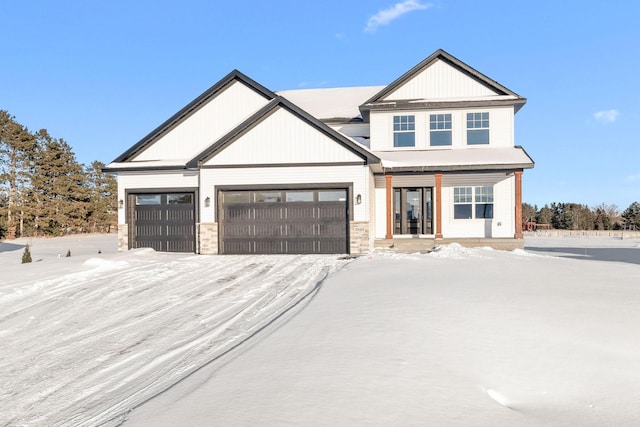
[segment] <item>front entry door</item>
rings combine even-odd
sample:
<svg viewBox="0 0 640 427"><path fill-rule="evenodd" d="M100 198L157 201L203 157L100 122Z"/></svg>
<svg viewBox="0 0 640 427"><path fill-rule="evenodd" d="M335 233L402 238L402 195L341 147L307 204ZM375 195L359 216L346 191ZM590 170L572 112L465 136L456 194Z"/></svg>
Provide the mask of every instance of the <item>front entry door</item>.
<svg viewBox="0 0 640 427"><path fill-rule="evenodd" d="M405 194L406 194L406 233L404 234L422 234L422 229L421 225L422 221L422 195L420 189L407 189Z"/></svg>
<svg viewBox="0 0 640 427"><path fill-rule="evenodd" d="M394 188L394 212L395 216L394 227L394 234L409 234L413 235L424 234L432 234L432 189L429 187L425 188Z"/></svg>

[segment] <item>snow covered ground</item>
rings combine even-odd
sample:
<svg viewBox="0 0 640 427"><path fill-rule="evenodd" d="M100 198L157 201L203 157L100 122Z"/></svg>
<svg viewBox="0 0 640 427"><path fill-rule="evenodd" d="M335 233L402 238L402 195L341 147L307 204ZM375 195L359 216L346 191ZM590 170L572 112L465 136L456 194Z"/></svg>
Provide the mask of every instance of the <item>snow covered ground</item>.
<svg viewBox="0 0 640 427"><path fill-rule="evenodd" d="M0 258L1 274L0 283L0 376L0 425L21 426L87 426L117 424L121 415L207 364L211 363L283 315L292 315L325 276L346 262L335 256L255 257L228 256L222 257L159 253L147 249L107 255L108 248L115 252L115 239L111 236L79 236L60 239L36 239L32 243L33 264L20 264L22 251L5 243ZM70 249L72 257L65 256Z"/></svg>
<svg viewBox="0 0 640 427"><path fill-rule="evenodd" d="M565 426L636 425L640 417L640 240L527 238L528 251L505 252L448 245L430 254L375 254L349 261L336 256L292 256L225 257L154 253L148 249L116 254L114 235L33 240L33 264L20 265L23 241L0 243L0 406L0 426L124 425L128 426L219 425L542 425Z"/></svg>

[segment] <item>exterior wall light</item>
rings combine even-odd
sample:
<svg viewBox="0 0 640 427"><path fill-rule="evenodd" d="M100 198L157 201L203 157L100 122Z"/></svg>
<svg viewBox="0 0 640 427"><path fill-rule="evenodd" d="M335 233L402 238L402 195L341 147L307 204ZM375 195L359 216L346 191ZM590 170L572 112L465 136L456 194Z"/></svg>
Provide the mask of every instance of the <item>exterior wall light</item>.
<svg viewBox="0 0 640 427"><path fill-rule="evenodd" d="M119 207L121 210L124 206L124 202L121 198L119 201Z"/></svg>
<svg viewBox="0 0 640 427"><path fill-rule="evenodd" d="M210 205L210 201L211 203L210 197L206 197L204 201L205 207L209 207Z"/></svg>
<svg viewBox="0 0 640 427"><path fill-rule="evenodd" d="M362 200L362 198L361 194L358 194L356 197L356 203L357 205L361 204Z"/></svg>

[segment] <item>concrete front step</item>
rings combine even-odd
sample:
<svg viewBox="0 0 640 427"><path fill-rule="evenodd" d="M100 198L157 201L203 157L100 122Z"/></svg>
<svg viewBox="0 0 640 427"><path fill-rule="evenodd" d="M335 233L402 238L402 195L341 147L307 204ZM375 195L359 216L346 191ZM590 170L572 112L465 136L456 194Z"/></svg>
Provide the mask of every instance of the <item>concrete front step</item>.
<svg viewBox="0 0 640 427"><path fill-rule="evenodd" d="M524 249L524 239L498 238L447 238L443 239L425 238L395 238L393 239L376 239L373 247L377 250L388 250L398 252L427 252L433 249L434 247L453 243L457 243L465 247L489 247L499 250L503 250Z"/></svg>
<svg viewBox="0 0 640 427"><path fill-rule="evenodd" d="M375 249L380 250L389 250L399 252L427 252L432 250L436 245L434 238L398 238L396 239L381 239L375 240L374 245Z"/></svg>

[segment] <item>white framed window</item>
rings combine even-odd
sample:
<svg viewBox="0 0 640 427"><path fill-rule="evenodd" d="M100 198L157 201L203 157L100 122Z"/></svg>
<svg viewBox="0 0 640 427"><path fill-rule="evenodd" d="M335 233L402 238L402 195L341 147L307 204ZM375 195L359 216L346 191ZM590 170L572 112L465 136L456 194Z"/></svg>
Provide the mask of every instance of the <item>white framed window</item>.
<svg viewBox="0 0 640 427"><path fill-rule="evenodd" d="M430 130L430 146L448 146L452 145L452 114L431 114L429 126Z"/></svg>
<svg viewBox="0 0 640 427"><path fill-rule="evenodd" d="M415 115L401 115L393 117L393 129L394 147L411 147L415 146Z"/></svg>
<svg viewBox="0 0 640 427"><path fill-rule="evenodd" d="M467 145L478 145L489 144L489 112L476 112L474 113L467 113Z"/></svg>
<svg viewBox="0 0 640 427"><path fill-rule="evenodd" d="M473 187L454 187L454 219L471 219L473 210Z"/></svg>
<svg viewBox="0 0 640 427"><path fill-rule="evenodd" d="M493 208L494 200L493 187L489 186L483 186L481 187L454 187L454 219L489 219L493 218Z"/></svg>
<svg viewBox="0 0 640 427"><path fill-rule="evenodd" d="M493 204L494 202L493 187L486 186L484 187L475 187L475 197L475 218L480 218L489 219L493 218Z"/></svg>

